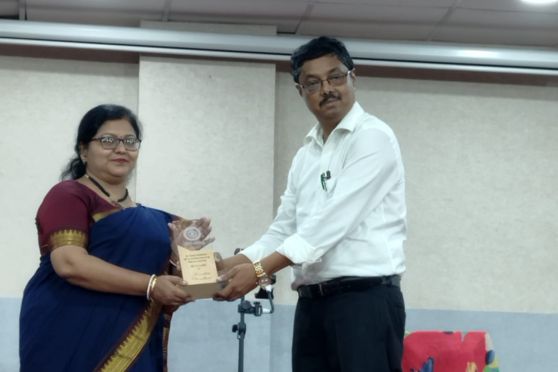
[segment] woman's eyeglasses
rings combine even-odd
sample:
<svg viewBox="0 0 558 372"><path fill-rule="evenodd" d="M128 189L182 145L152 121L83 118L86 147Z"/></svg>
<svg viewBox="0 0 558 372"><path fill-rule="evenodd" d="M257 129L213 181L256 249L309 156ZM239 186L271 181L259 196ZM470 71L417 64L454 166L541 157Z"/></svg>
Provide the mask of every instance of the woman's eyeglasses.
<svg viewBox="0 0 558 372"><path fill-rule="evenodd" d="M134 136L127 136L122 138L112 135L107 134L91 139L91 141L98 141L103 149L109 150L113 150L117 148L121 142L126 150L133 151L137 151L140 147L142 141Z"/></svg>

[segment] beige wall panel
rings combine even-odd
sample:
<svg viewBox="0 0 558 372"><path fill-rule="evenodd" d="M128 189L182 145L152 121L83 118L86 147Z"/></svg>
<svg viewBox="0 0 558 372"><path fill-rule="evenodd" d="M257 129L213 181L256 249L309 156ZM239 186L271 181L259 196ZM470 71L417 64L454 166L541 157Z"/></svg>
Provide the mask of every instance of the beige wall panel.
<svg viewBox="0 0 558 372"><path fill-rule="evenodd" d="M140 64L140 114L146 133L138 170L138 201L189 218L207 216L212 217L215 240L213 247L228 257L236 247L243 247L251 243L265 231L273 216L273 163L275 88L275 65L263 64L142 57Z"/></svg>
<svg viewBox="0 0 558 372"><path fill-rule="evenodd" d="M558 259L558 222L554 191L558 186L558 159L557 88L473 83L439 82L387 79L361 79L359 97L366 102L368 107L393 126L400 139L407 168L408 199L410 232L407 246L408 268L405 284L408 306L415 308L533 312L558 312L558 304L558 276L552 266Z"/></svg>
<svg viewBox="0 0 558 372"><path fill-rule="evenodd" d="M73 154L73 147L79 121L86 111L98 104L110 102L122 104L136 111L137 101L137 65L0 56L0 84L2 97L0 104L0 198L3 214L0 224L0 250L3 258L0 262L0 271L4 279L0 284L0 296L21 296L24 286L38 266L39 252L34 218L38 207L46 193L58 180L62 169Z"/></svg>

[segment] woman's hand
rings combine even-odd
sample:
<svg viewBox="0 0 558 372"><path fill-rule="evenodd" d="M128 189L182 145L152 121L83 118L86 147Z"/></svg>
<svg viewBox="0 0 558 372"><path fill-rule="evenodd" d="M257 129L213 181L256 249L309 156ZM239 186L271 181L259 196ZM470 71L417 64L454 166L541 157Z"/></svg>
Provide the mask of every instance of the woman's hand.
<svg viewBox="0 0 558 372"><path fill-rule="evenodd" d="M218 252L214 252L214 258L217 270L219 275L223 275L226 268L225 268L223 259L220 253Z"/></svg>
<svg viewBox="0 0 558 372"><path fill-rule="evenodd" d="M200 248L209 244L215 240L215 238L209 236L212 230L211 221L212 220L206 217L202 217L202 218L195 220L191 222L195 224L195 226L199 228L202 234L202 235L201 239L203 244Z"/></svg>
<svg viewBox="0 0 558 372"><path fill-rule="evenodd" d="M183 287L185 283L180 277L169 275L161 275L157 276L157 280L150 292L150 298L163 305L174 307L183 305L194 300L192 296L185 291Z"/></svg>

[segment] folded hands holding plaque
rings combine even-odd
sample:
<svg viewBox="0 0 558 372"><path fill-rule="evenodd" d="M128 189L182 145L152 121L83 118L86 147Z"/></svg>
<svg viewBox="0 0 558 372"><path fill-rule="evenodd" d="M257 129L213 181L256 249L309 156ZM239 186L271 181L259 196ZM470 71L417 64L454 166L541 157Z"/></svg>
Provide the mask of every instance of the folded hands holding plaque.
<svg viewBox="0 0 558 372"><path fill-rule="evenodd" d="M173 253L178 259L177 268L181 273L185 284L184 288L194 299L205 298L210 298L222 288L222 283L218 282L218 274L216 261L220 259L220 255L214 252L210 247L203 248L215 240L207 236L211 233L210 220L203 218L198 220L182 220L174 221L170 226L173 237Z"/></svg>

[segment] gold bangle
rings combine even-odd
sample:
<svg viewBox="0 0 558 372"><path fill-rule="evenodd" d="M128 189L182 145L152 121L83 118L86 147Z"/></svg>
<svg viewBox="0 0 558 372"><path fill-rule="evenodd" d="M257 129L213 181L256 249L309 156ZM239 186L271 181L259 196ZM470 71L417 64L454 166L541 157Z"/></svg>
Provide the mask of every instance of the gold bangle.
<svg viewBox="0 0 558 372"><path fill-rule="evenodd" d="M146 298L148 301L151 300L151 296L150 296L156 281L157 277L154 273L150 277L146 291Z"/></svg>
<svg viewBox="0 0 558 372"><path fill-rule="evenodd" d="M154 289L157 281L157 277L156 275L151 284L150 293L151 294L153 294Z"/></svg>

